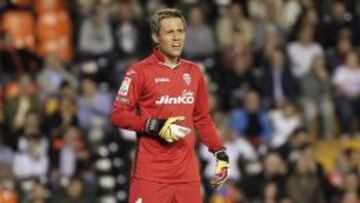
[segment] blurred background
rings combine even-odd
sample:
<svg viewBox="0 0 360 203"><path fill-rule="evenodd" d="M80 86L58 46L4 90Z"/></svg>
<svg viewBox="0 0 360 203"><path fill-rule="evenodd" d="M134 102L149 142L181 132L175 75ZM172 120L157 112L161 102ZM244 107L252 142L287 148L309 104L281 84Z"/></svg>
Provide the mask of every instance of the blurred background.
<svg viewBox="0 0 360 203"><path fill-rule="evenodd" d="M209 107L221 138L227 148L231 162L230 180L216 192L207 185L214 171L214 158L203 145L197 146L203 179L203 191L205 202L218 203L323 203L359 203L360 97L360 70L359 59L360 25L360 1L354 0L207 0L185 0L179 1L139 0L0 0L0 203L88 203L96 202L103 203L126 202L131 161L136 143L134 132L114 128L110 125L108 117L113 100L125 71L133 63L149 54L152 49L149 22L150 17L158 8L176 7L182 10L188 22L187 37L184 49L184 57L200 64L206 77L209 94Z"/></svg>

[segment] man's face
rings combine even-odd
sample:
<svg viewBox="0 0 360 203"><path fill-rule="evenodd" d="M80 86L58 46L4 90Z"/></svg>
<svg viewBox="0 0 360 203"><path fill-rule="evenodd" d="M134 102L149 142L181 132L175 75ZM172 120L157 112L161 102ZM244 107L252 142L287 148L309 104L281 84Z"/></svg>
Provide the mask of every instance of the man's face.
<svg viewBox="0 0 360 203"><path fill-rule="evenodd" d="M159 32L152 35L154 42L158 44L159 48L164 54L170 58L175 58L180 56L182 51L185 38L185 29L182 20L179 18L174 18L176 17L172 18L167 18L160 21L160 27Z"/></svg>
<svg viewBox="0 0 360 203"><path fill-rule="evenodd" d="M304 44L308 44L312 42L313 40L313 34L314 34L312 30L308 28L303 28L305 29L301 31L300 36L300 41Z"/></svg>
<svg viewBox="0 0 360 203"><path fill-rule="evenodd" d="M88 79L84 79L82 82L82 91L85 96L92 96L96 91L96 85L94 81Z"/></svg>
<svg viewBox="0 0 360 203"><path fill-rule="evenodd" d="M277 50L274 53L273 51L272 60L272 68L273 70L277 70L282 68L284 64L284 57L282 53L283 52L281 52Z"/></svg>
<svg viewBox="0 0 360 203"><path fill-rule="evenodd" d="M245 107L248 112L254 113L258 111L260 106L260 99L257 93L253 92L249 92L245 97Z"/></svg>

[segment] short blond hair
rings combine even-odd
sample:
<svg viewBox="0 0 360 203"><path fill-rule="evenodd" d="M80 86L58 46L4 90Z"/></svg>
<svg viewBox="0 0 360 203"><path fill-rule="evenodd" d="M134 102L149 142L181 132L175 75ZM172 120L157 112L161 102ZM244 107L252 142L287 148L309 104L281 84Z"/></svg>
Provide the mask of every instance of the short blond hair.
<svg viewBox="0 0 360 203"><path fill-rule="evenodd" d="M161 20L169 18L179 18L183 21L182 22L185 30L186 28L186 22L184 17L181 11L175 8L167 8L159 10L153 15L153 16L151 20L151 32L157 34L159 33L160 28L160 24Z"/></svg>

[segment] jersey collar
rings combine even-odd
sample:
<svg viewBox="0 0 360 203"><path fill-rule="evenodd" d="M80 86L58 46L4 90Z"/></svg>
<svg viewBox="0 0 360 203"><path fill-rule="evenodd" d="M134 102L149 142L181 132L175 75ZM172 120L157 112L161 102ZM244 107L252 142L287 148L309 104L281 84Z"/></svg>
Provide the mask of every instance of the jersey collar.
<svg viewBox="0 0 360 203"><path fill-rule="evenodd" d="M153 54L154 58L157 63L162 65L170 69L174 69L180 66L182 62L182 59L180 58L178 59L178 63L176 64L174 68L172 68L165 64L165 57L163 53L161 53L161 52L158 48L154 48L153 50Z"/></svg>

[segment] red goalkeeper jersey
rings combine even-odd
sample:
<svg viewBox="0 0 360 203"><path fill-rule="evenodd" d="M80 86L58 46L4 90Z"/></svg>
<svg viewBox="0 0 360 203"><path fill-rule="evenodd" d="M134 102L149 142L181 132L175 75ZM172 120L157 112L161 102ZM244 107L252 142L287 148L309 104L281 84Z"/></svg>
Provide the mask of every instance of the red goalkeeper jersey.
<svg viewBox="0 0 360 203"><path fill-rule="evenodd" d="M111 120L113 124L119 127L131 130L136 131L138 135L138 146L132 168L132 176L138 178L160 182L188 182L200 180L198 164L195 154L195 149L196 135L199 135L200 141L204 144L211 150L218 150L223 148L217 136L213 122L208 112L208 106L206 85L200 69L198 65L189 61L183 59L179 59L178 65L172 69L164 65L164 57L159 51L156 50L147 58L133 65L127 72L120 87L114 103L111 115ZM190 133L184 138L173 143L167 143L157 136L151 135L146 135L145 130L146 119L150 117L157 118L165 118L184 115L186 119L178 124L192 129Z"/></svg>

